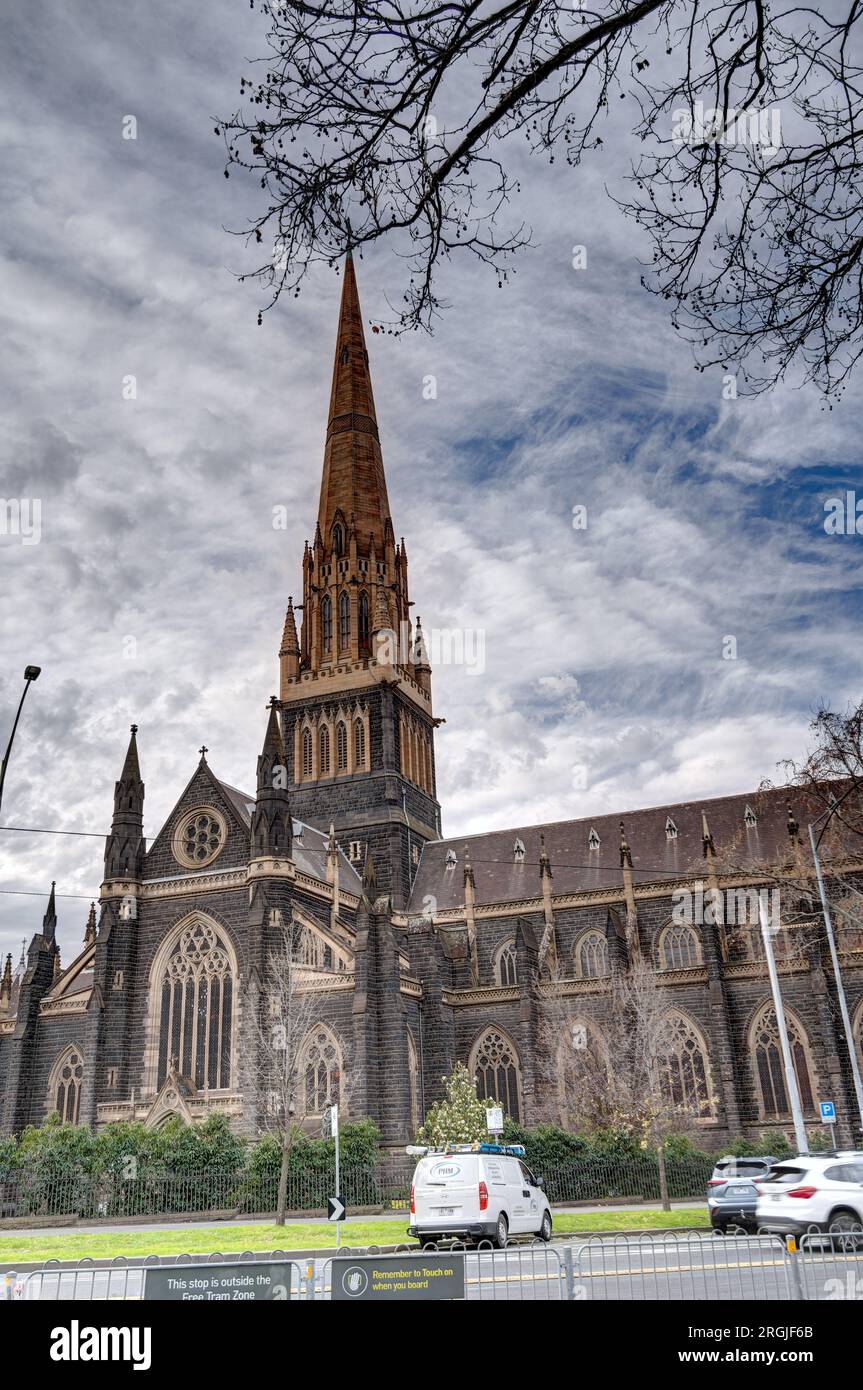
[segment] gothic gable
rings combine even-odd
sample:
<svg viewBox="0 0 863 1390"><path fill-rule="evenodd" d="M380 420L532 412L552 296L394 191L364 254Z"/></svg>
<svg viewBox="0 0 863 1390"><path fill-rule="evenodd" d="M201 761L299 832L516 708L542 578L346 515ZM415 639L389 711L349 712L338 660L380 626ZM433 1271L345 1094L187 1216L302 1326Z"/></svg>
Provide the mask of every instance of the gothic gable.
<svg viewBox="0 0 863 1390"><path fill-rule="evenodd" d="M220 782L203 758L148 852L145 861L145 878L150 879L194 874L205 870L210 873L246 865L249 855L250 811L255 799Z"/></svg>

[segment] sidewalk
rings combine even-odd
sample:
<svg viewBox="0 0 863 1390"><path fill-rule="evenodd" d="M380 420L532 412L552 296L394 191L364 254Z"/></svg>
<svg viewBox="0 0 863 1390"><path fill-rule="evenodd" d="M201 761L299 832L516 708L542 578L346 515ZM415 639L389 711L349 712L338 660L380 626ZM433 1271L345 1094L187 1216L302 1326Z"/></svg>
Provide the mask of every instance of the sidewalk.
<svg viewBox="0 0 863 1390"><path fill-rule="evenodd" d="M222 1229L234 1226L265 1226L274 1224L272 1216L243 1216L224 1220L180 1221L154 1220L138 1223L76 1223L72 1225L4 1227L0 1233L4 1238L17 1236L40 1238L76 1234L108 1234L120 1231L138 1233L162 1230L185 1230ZM555 1212L572 1211L582 1213L661 1210L661 1204L657 1202L648 1203L580 1205L576 1207L562 1204L553 1208ZM350 1224L389 1221L407 1223L408 1215L406 1211L346 1216L343 1227ZM322 1224L327 1218L322 1211L313 1215L301 1216L289 1215L286 1219L288 1225ZM671 1202L672 1209L688 1209L707 1210L707 1203L697 1200Z"/></svg>

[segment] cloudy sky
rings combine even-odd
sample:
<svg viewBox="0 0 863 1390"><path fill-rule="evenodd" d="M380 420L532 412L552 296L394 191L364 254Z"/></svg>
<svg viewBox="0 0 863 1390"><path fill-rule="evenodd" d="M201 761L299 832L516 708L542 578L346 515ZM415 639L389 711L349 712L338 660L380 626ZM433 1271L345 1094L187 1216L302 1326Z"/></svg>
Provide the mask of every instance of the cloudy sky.
<svg viewBox="0 0 863 1390"><path fill-rule="evenodd" d="M407 539L413 599L427 629L461 627L484 635L484 671L443 665L434 672L439 790L447 835L747 790L805 749L811 713L859 699L859 592L863 539L824 534L824 499L857 484L861 410L852 393L830 414L813 391L784 388L757 400L722 401L722 376L697 373L659 303L639 288L641 245L606 197L632 153L621 128L579 172L522 160L522 199L536 242L505 289L471 263L448 267L440 284L451 304L434 337L370 337L369 343L395 530ZM245 58L263 50L264 22L245 1L37 4L7 18L2 80L2 458L1 497L41 502L41 540L0 534L0 746L4 748L28 661L44 668L28 697L5 789L2 824L104 834L131 721L137 722L146 795L145 832L153 837L191 774L203 742L218 776L251 787L288 593L299 594L301 549L315 519L340 280L322 268L299 299L256 321L260 292L235 278L247 265L242 244L223 229L243 225L253 191L236 173L227 181L213 119L234 109ZM57 879L63 958L76 951L101 874L100 838L0 832L0 950L14 950L39 927L51 878ZM357 263L365 316L373 320L400 291L400 267L384 246ZM572 247L587 246L587 269L572 269ZM437 400L423 399L423 377L437 377ZM273 507L287 508L288 528L273 529ZM587 528L573 529L573 507L587 507ZM137 139L122 139L126 116L136 117ZM136 378L137 399L123 399L126 377Z"/></svg>

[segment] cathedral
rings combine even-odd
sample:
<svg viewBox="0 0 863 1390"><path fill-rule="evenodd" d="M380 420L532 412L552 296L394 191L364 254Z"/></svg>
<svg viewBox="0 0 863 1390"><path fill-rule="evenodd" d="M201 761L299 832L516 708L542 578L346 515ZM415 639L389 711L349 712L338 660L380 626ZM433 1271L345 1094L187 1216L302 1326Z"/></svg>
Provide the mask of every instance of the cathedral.
<svg viewBox="0 0 863 1390"><path fill-rule="evenodd" d="M580 1040L601 1051L613 977L637 956L652 962L671 1037L667 1085L700 1130L702 1148L718 1149L732 1136L792 1130L767 969L758 931L676 911L676 890L744 893L765 881L764 865L802 858L804 809L776 790L444 839L437 793L432 676L421 621L412 619L406 546L394 533L353 260L344 269L317 522L302 559L302 606L288 599L278 656L278 693L270 702L252 792L222 782L203 749L167 821L149 845L143 838L144 781L134 725L115 787L99 904L91 908L77 959L61 969L53 888L43 923L16 969L8 956L0 977L0 1133L15 1133L52 1113L89 1127L133 1119L155 1127L175 1114L192 1123L218 1111L239 1128L255 1128L243 1090L242 1052L266 984L274 922L303 928L304 990L314 993L314 1015L302 1044L299 1119L315 1127L329 1102L340 1101L344 1119L373 1118L390 1148L409 1140L457 1060L467 1064L484 1093L522 1123L568 1122L566 1050ZM835 1100L841 1139L850 1139L854 1096L827 948L814 916L792 948L778 931L776 951L793 1057L807 1121L817 1126L819 1098ZM857 1047L863 1052L863 934L844 933L838 943Z"/></svg>

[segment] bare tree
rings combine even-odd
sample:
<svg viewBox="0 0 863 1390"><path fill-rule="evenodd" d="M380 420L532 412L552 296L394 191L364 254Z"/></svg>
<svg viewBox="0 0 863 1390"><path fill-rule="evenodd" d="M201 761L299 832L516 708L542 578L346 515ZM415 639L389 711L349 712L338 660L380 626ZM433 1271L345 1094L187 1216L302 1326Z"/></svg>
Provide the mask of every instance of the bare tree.
<svg viewBox="0 0 863 1390"><path fill-rule="evenodd" d="M825 0L819 5L773 7L765 0L507 0L486 5L466 0L258 0L270 26L257 76L240 79L242 106L216 127L226 145L226 178L232 165L252 171L263 192L263 206L242 235L267 247L254 271L274 301L286 290L296 295L309 266L386 237L408 266L391 329L429 327L443 306L434 284L439 262L465 250L492 268L501 283L532 235L513 207L520 190L516 141L550 166L549 179L602 154L604 124L617 107L640 148L630 194L614 199L644 230L652 255L643 283L670 302L674 324L693 346L697 365L734 364L742 374L742 389L763 390L791 369L838 395L863 346L859 27L862 0ZM620 139L618 116L607 127L606 140Z"/></svg>
<svg viewBox="0 0 863 1390"><path fill-rule="evenodd" d="M280 912L274 911L270 925L270 941L265 974L259 994L249 991L244 1012L244 1048L241 1064L245 1105L258 1131L272 1135L280 1146L280 1167L275 1224L284 1226L291 1153L305 1113L304 1045L320 1015L321 991L316 988L315 954L308 929L294 921L286 925Z"/></svg>
<svg viewBox="0 0 863 1390"><path fill-rule="evenodd" d="M813 822L840 948L858 949L863 942L863 894L855 867L863 858L863 702L842 713L822 707L811 721L812 745L804 758L779 764L785 778L779 787L770 782L763 783L752 809L760 821L765 799L785 787L788 796L787 841L769 861L752 858L744 829L716 855L715 865L718 875L759 879L771 894L777 889L782 925L776 943L778 957L801 959L820 932L820 909L808 828ZM725 942L733 957L735 944L750 940L750 954L758 954L760 933L756 911L747 925L734 927L726 921ZM756 890L737 889L739 896Z"/></svg>
<svg viewBox="0 0 863 1390"><path fill-rule="evenodd" d="M540 1032L559 1070L560 1084L569 1122L577 1127L617 1127L631 1134L642 1146L654 1148L658 1156L660 1192L663 1209L670 1209L666 1169L666 1144L669 1137L694 1131L696 1118L710 1112L714 1103L706 1063L682 1052L669 1011L669 1001L660 988L652 964L639 954L613 976L602 1019L594 1027L573 1022L562 996L552 989Z"/></svg>

